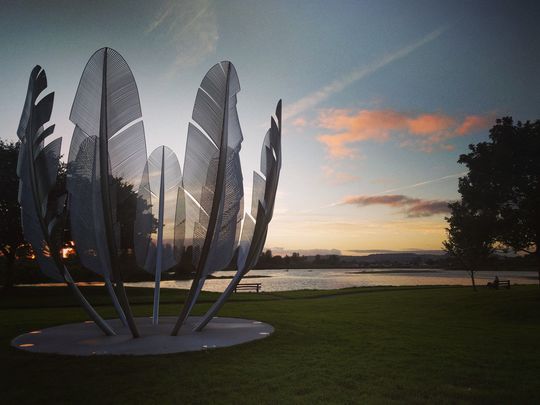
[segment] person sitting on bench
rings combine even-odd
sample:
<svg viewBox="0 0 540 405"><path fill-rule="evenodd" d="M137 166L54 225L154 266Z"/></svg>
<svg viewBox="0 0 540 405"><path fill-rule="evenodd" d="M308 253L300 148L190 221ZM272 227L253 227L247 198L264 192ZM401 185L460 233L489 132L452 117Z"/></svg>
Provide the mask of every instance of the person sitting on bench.
<svg viewBox="0 0 540 405"><path fill-rule="evenodd" d="M499 276L495 276L494 280L493 282L489 282L487 283L487 287L491 288L498 289L500 281L498 277Z"/></svg>

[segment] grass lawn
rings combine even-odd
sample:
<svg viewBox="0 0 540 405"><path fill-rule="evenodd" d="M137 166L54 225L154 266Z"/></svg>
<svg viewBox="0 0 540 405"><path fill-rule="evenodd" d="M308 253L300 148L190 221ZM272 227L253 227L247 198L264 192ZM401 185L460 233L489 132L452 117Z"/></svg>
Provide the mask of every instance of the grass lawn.
<svg viewBox="0 0 540 405"><path fill-rule="evenodd" d="M257 404L320 403L540 403L540 290L535 286L520 286L497 291L482 289L477 293L462 287L420 288L363 288L332 291L308 291L234 295L219 315L257 319L272 324L276 330L269 338L235 347L173 355L135 357L121 356L81 358L64 356L31 354L9 347L10 340L19 334L36 329L85 319L84 313L76 306L65 287L18 288L0 295L0 402L8 404L34 403L253 403ZM148 316L151 312L152 290L130 288L128 292L136 316ZM162 315L178 315L184 291L162 290ZM85 287L84 291L105 317L113 317L113 312L101 287ZM217 295L206 293L194 312L201 314Z"/></svg>

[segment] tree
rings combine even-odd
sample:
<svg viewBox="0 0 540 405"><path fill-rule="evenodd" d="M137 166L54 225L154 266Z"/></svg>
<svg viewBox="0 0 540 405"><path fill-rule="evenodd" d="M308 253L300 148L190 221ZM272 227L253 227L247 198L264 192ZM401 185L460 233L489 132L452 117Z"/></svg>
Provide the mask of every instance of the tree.
<svg viewBox="0 0 540 405"><path fill-rule="evenodd" d="M469 170L467 176L459 181L461 197L475 209L482 209L491 215L492 220L496 225L496 241L514 251L534 255L538 265L539 286L540 284L540 120L522 123L518 122L515 126L511 116L496 120L496 124L490 131L490 141L470 146L471 153L460 156L459 163L465 164Z"/></svg>
<svg viewBox="0 0 540 405"><path fill-rule="evenodd" d="M333 254L328 257L328 264L333 265L339 265L341 263L340 259L338 255Z"/></svg>
<svg viewBox="0 0 540 405"><path fill-rule="evenodd" d="M451 255L457 258L467 270L470 275L473 289L477 292L474 275L480 263L488 258L492 254L494 249L495 225L492 215L481 210L472 208L466 201L465 197L460 201L449 204L452 216L444 218L449 222L449 228L447 229L448 239L443 242L444 249Z"/></svg>
<svg viewBox="0 0 540 405"><path fill-rule="evenodd" d="M17 200L19 179L16 172L19 147L19 142L16 143L0 140L0 190L3 190L0 194L0 248L5 260L5 272L3 280L3 284L4 288L10 288L13 284L13 268L15 260L17 247L24 242L20 218L20 207Z"/></svg>

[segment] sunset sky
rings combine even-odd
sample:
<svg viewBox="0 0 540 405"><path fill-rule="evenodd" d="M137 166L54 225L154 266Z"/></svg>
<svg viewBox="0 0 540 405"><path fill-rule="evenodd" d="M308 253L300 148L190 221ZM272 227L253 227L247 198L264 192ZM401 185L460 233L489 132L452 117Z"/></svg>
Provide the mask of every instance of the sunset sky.
<svg viewBox="0 0 540 405"><path fill-rule="evenodd" d="M372 250L439 250L445 235L446 202L458 198L457 179L466 170L455 162L469 144L485 140L496 117L510 115L519 120L540 119L540 2L488 1L180 1L0 1L0 118L3 124L3 138L14 140L32 66L39 64L48 72L49 89L56 92L52 121L57 125L55 133L64 138L63 150L66 155L73 127L68 117L79 79L88 58L100 47L110 46L122 54L132 69L139 88L149 153L163 143L173 149L183 162L186 134L197 89L208 68L224 59L235 64L242 89L238 96L238 109L245 140L241 152L246 194L251 194L251 171L257 168L262 140L277 101L283 98L283 167L274 217L270 227L266 246L279 253L281 249L301 251L338 249L344 254L362 254Z"/></svg>

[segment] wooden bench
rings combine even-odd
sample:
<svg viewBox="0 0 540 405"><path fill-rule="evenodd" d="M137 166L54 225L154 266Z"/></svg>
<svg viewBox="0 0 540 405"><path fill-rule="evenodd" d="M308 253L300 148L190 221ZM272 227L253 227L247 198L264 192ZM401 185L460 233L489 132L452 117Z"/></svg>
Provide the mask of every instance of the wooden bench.
<svg viewBox="0 0 540 405"><path fill-rule="evenodd" d="M489 282L487 283L487 287L490 288L498 289L502 287L507 287L505 288L510 289L510 280L499 280L498 284L497 284L494 282Z"/></svg>
<svg viewBox="0 0 540 405"><path fill-rule="evenodd" d="M242 284L238 284L235 288L234 292L245 290L255 290L258 294L262 288L262 284L260 283L244 283Z"/></svg>

